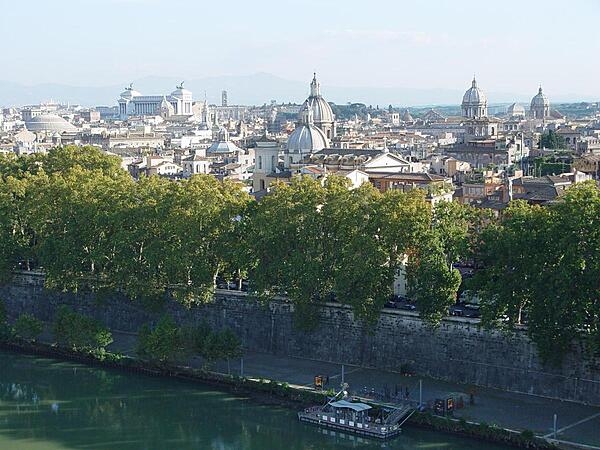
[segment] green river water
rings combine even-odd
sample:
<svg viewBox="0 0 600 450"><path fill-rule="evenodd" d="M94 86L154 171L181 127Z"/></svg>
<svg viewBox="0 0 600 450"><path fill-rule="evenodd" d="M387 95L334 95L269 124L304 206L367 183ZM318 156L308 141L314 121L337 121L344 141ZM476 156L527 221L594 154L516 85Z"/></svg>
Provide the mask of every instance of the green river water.
<svg viewBox="0 0 600 450"><path fill-rule="evenodd" d="M407 427L400 437L385 443L325 430L298 422L294 411L258 405L253 401L197 384L162 378L156 378L116 371L92 368L71 362L0 352L0 450L24 450L111 449L120 450L189 449L242 450L384 448L388 449L459 450L482 449L499 450L503 447Z"/></svg>

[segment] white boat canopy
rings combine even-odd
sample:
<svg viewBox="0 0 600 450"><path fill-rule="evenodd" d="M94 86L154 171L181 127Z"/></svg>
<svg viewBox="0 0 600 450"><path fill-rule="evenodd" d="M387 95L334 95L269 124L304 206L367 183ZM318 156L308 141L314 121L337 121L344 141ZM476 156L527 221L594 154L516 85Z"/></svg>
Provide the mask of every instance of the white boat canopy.
<svg viewBox="0 0 600 450"><path fill-rule="evenodd" d="M366 404L362 403L357 403L349 402L345 400L335 401L329 404L335 408L348 408L358 412L367 410L372 409L372 407Z"/></svg>

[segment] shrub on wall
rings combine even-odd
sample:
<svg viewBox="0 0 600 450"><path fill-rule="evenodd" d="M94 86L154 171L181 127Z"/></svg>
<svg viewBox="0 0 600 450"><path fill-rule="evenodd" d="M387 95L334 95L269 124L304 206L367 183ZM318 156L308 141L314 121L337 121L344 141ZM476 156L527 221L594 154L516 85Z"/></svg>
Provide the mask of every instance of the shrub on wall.
<svg viewBox="0 0 600 450"><path fill-rule="evenodd" d="M205 369L219 359L225 359L229 362L231 358L241 356L242 352L240 339L230 330L214 331L205 323L195 326L178 327L170 316L164 316L154 327L143 325L139 332L137 354L145 359L163 364L175 361L182 357L190 355L200 355L203 359Z"/></svg>
<svg viewBox="0 0 600 450"><path fill-rule="evenodd" d="M104 327L96 320L78 313L74 312L66 306L61 306L58 311L55 319L53 329L55 338L58 344L73 349L71 350L88 352L98 354L104 354L106 346L113 342L112 334L108 329Z"/></svg>
<svg viewBox="0 0 600 450"><path fill-rule="evenodd" d="M137 349L136 350L138 355L143 358L157 363L164 364L175 361L184 354L184 342L181 331L176 325L172 318L164 315L153 329L148 325L143 325L139 332Z"/></svg>
<svg viewBox="0 0 600 450"><path fill-rule="evenodd" d="M29 341L35 341L43 331L43 323L38 319L32 315L27 313L22 313L18 318L14 325L13 329L16 336Z"/></svg>

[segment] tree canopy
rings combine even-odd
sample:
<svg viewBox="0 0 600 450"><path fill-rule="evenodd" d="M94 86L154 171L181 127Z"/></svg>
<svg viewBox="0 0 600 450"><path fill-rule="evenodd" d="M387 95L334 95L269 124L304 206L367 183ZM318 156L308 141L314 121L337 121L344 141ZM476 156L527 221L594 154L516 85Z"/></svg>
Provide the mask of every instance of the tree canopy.
<svg viewBox="0 0 600 450"><path fill-rule="evenodd" d="M512 329L516 325L526 322L529 334L537 344L541 357L548 362L559 364L575 340L582 342L591 353L599 353L600 344L600 191L592 181L570 187L560 201L546 207L534 206L515 201L506 211L503 220L489 227L482 233L478 256L484 268L474 277L474 285L482 294L483 325Z"/></svg>
<svg viewBox="0 0 600 450"><path fill-rule="evenodd" d="M553 149L562 149L566 148L566 142L563 136L559 135L555 131L550 129L541 136L540 143L540 148Z"/></svg>
<svg viewBox="0 0 600 450"><path fill-rule="evenodd" d="M260 203L253 200L238 183L222 182L207 174L176 181L153 176L135 181L120 167L120 160L92 147L65 146L43 155L0 157L0 280L9 281L13 270L43 268L47 287L68 291L122 292L132 299L174 299L188 305L212 300L218 278L249 280L251 295L266 301L280 294L288 297L301 327L314 327L325 302L334 301L350 306L355 316L371 326L392 293L393 278L404 272L408 281L408 290L424 320L437 326L456 300L461 278L455 266L468 261L479 269L470 285L481 297L482 326L511 330L524 323L544 360L558 364L577 340L592 354L600 352L600 190L592 181L573 186L553 204L541 207L515 200L498 219L484 210L452 202L429 203L423 190L380 192L368 183L352 190L346 178L329 175L325 181L304 177L293 178L290 183L276 183Z"/></svg>

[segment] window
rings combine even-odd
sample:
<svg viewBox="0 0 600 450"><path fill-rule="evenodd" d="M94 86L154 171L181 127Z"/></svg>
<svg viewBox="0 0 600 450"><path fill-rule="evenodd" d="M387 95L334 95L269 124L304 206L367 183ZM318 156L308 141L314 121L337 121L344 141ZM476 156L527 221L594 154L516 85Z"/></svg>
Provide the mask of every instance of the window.
<svg viewBox="0 0 600 450"><path fill-rule="evenodd" d="M262 156L258 156L258 169L262 169Z"/></svg>

